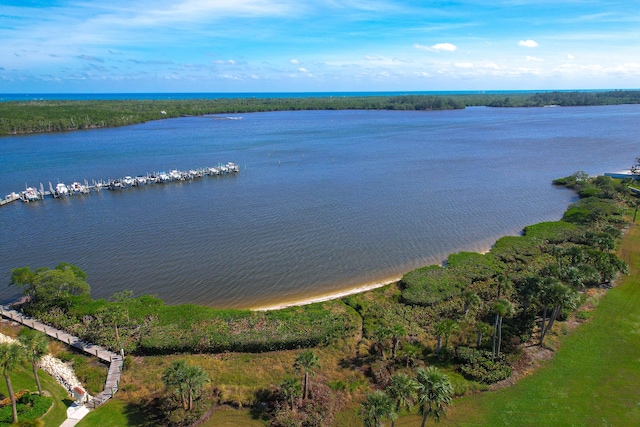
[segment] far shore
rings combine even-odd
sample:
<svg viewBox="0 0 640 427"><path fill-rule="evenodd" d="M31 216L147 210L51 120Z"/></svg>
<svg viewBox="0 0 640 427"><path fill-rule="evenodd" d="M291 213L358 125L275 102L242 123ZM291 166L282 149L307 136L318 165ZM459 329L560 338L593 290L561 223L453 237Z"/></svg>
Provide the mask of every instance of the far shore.
<svg viewBox="0 0 640 427"><path fill-rule="evenodd" d="M400 277L382 282L364 285L342 291L309 298L265 306L255 307L250 310L256 311L266 311L277 310L297 306L301 306L319 302L329 301L356 294L368 291L399 282L401 277Z"/></svg>

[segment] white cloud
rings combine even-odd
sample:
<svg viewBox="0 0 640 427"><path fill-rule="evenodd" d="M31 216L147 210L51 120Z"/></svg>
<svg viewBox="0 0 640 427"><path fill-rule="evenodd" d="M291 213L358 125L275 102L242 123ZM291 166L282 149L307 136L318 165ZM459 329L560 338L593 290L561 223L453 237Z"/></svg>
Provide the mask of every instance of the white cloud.
<svg viewBox="0 0 640 427"><path fill-rule="evenodd" d="M526 56L526 60L529 61L540 62L544 62L544 59L532 56Z"/></svg>
<svg viewBox="0 0 640 427"><path fill-rule="evenodd" d="M425 46L415 43L413 48L431 51L436 51L438 52L443 51L452 52L456 50L457 48L458 47L453 44L449 43L439 43L432 46Z"/></svg>
<svg viewBox="0 0 640 427"><path fill-rule="evenodd" d="M292 64L299 64L299 61L296 59L291 59L289 62Z"/></svg>
<svg viewBox="0 0 640 427"><path fill-rule="evenodd" d="M534 48L539 46L539 45L536 41L529 39L527 40L520 40L519 42L519 46L530 48Z"/></svg>
<svg viewBox="0 0 640 427"><path fill-rule="evenodd" d="M301 68L298 68L298 71L302 73L309 73L309 70L303 67L299 67Z"/></svg>
<svg viewBox="0 0 640 427"><path fill-rule="evenodd" d="M438 51L447 51L451 52L456 50L457 48L458 47L450 43L439 43L430 47L433 48L431 49Z"/></svg>
<svg viewBox="0 0 640 427"><path fill-rule="evenodd" d="M463 62L465 63L455 63L454 66L460 68L474 68L474 64L467 62Z"/></svg>
<svg viewBox="0 0 640 427"><path fill-rule="evenodd" d="M571 54L567 54L567 59L569 60L573 60L574 58L575 57Z"/></svg>

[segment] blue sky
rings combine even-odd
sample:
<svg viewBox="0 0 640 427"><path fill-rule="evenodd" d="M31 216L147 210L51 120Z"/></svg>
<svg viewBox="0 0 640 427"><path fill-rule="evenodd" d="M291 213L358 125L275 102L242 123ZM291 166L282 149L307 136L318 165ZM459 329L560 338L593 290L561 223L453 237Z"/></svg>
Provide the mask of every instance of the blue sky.
<svg viewBox="0 0 640 427"><path fill-rule="evenodd" d="M500 90L640 88L640 2L635 0L480 0L438 1L347 0L109 0L0 0L0 93L131 92L239 92Z"/></svg>

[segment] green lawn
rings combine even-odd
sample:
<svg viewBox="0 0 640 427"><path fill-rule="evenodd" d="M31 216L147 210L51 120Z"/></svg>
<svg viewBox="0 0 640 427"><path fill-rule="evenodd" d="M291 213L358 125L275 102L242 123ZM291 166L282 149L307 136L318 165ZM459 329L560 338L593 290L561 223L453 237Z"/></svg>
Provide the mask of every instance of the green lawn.
<svg viewBox="0 0 640 427"><path fill-rule="evenodd" d="M115 427L128 426L151 427L158 425L153 414L145 412L144 408L121 400L116 397L107 401L96 410L91 412L84 417L77 425L79 427L86 426Z"/></svg>
<svg viewBox="0 0 640 427"><path fill-rule="evenodd" d="M74 402L69 397L65 389L60 386L54 379L40 369L39 376L41 382L42 388L50 393L53 399L53 406L43 418L46 427L58 427L66 418L66 409ZM11 374L12 387L16 393L23 390L37 391L37 387L30 367L26 367ZM4 377L0 377L0 393L3 397L8 395L6 384Z"/></svg>

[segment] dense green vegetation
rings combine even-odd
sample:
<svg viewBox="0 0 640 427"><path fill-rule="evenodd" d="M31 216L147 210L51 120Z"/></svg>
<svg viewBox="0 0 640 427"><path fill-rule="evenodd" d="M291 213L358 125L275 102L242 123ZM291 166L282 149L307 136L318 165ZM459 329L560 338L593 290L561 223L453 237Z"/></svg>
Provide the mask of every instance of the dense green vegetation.
<svg viewBox="0 0 640 427"><path fill-rule="evenodd" d="M427 110L460 109L465 107L463 100L452 97L430 96L407 96L379 97L370 97L284 98L248 98L216 99L166 100L68 101L51 101L5 102L0 103L0 135L42 132L61 131L129 125L154 120L184 116L199 116L209 114L220 114L300 110L339 110L352 109L375 110Z"/></svg>
<svg viewBox="0 0 640 427"><path fill-rule="evenodd" d="M538 107L550 105L564 106L626 104L636 104L640 102L640 91L610 91L606 92L545 92L541 93L428 95L327 97L291 98L237 98L170 100L54 101L0 102L0 135L61 131L130 125L159 119L212 114L219 114L303 110L342 110L349 109L372 110L435 110L462 109L467 106L514 107Z"/></svg>
<svg viewBox="0 0 640 427"><path fill-rule="evenodd" d="M89 286L84 279L85 275L77 267L62 263L53 269L39 268L32 271L28 266L12 270L12 286L21 286L30 300L21 308L27 313L53 326L67 330L91 342L99 343L116 351L122 347L128 352L147 354L167 354L183 352L213 352L236 351L257 352L316 346L353 334L359 325L358 316L353 310L338 301L310 305L266 312L254 312L247 310L220 310L194 305L169 306L159 299L148 295L133 298L130 292L122 292L114 295L113 301L92 300L88 294Z"/></svg>
<svg viewBox="0 0 640 427"><path fill-rule="evenodd" d="M640 425L640 411L638 407L638 397L640 393L640 371L637 357L640 352L638 329L640 318L640 227L634 226L625 237L620 252L621 256L630 266L630 274L621 278L619 284L604 295L601 300L594 298L593 303L597 305L591 313L590 320L571 333L564 328L558 338L561 343L552 360L545 363L535 374L525 378L515 385L496 392L465 397L455 404L449 418L443 421L442 426L545 426L549 425L566 426L625 426ZM407 421L405 425L418 426L418 421L416 416L414 422Z"/></svg>
<svg viewBox="0 0 640 427"><path fill-rule="evenodd" d="M636 104L640 103L640 91L631 91L620 90L616 91L596 92L544 92L531 95L524 95L520 94L491 97L484 105L492 107L533 107L556 106L584 106L605 105Z"/></svg>

